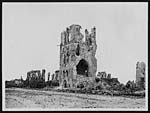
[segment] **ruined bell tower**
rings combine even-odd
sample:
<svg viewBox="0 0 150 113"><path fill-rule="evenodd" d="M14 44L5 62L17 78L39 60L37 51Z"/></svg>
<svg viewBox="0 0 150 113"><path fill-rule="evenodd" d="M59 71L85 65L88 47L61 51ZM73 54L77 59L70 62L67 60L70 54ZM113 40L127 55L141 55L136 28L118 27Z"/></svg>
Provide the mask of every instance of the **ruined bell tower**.
<svg viewBox="0 0 150 113"><path fill-rule="evenodd" d="M62 88L70 88L77 87L77 85L79 82L92 80L96 75L97 67L97 61L95 57L96 49L97 49L96 38L96 29L95 27L91 29L91 33L90 34L86 28L85 33L85 37L80 31L81 27L80 25L76 25L72 24L74 25L69 26L66 30L61 33L60 53L60 60L59 79L59 83ZM85 38L85 41L83 41L83 38Z"/></svg>

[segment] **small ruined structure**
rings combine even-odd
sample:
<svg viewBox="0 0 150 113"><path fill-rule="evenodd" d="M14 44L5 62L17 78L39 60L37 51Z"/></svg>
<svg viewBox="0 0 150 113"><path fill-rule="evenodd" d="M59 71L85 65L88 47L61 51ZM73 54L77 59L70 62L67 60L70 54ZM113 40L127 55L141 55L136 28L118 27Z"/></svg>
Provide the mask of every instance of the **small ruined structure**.
<svg viewBox="0 0 150 113"><path fill-rule="evenodd" d="M50 75L52 76L52 79L50 80L55 81L53 80L58 81L59 79L59 70L56 70L54 74Z"/></svg>
<svg viewBox="0 0 150 113"><path fill-rule="evenodd" d="M96 81L96 83L101 84L101 87L105 89L110 88L108 87L115 88L116 86L116 89L119 85L120 87L120 81L119 83L118 78L112 78L110 73L108 74L104 71L102 72L98 72L98 73L95 79Z"/></svg>
<svg viewBox="0 0 150 113"><path fill-rule="evenodd" d="M118 78L112 78L110 72L108 75L105 71L103 72L98 72L97 76L95 77L97 78L102 82L108 82L108 84L113 83L113 84L117 83L118 84L119 83L120 84L119 80L118 82Z"/></svg>
<svg viewBox="0 0 150 113"><path fill-rule="evenodd" d="M137 62L136 67L136 86L140 88L145 89L145 63L143 62Z"/></svg>
<svg viewBox="0 0 150 113"><path fill-rule="evenodd" d="M45 69L43 69L41 74L40 70L33 70L29 72L27 72L27 76L26 80L30 81L32 79L38 79L46 81L45 80Z"/></svg>
<svg viewBox="0 0 150 113"><path fill-rule="evenodd" d="M103 72L98 72L97 77L100 78L106 78L111 79L111 74L109 74L107 75L105 71Z"/></svg>
<svg viewBox="0 0 150 113"><path fill-rule="evenodd" d="M25 81L25 86L33 88L41 88L45 87L45 69L43 69L41 74L40 70L33 70L29 72L27 72L27 77Z"/></svg>
<svg viewBox="0 0 150 113"><path fill-rule="evenodd" d="M61 33L60 53L60 67L59 78L60 86L62 86L64 88L70 88L77 87L77 85L79 82L86 81L91 81L95 78L97 69L97 61L95 57L96 49L97 49L96 38L96 29L95 27L91 29L91 33L90 34L86 28L85 33L85 40L83 35L80 31L81 27L80 25L73 25L75 24L71 25L71 26Z"/></svg>

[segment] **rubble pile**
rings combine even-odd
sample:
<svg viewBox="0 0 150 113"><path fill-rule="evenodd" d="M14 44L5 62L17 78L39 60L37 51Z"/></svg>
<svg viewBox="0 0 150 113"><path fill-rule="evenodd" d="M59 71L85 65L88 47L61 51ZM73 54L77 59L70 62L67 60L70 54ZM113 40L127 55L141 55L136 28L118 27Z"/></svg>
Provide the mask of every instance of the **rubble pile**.
<svg viewBox="0 0 150 113"><path fill-rule="evenodd" d="M22 79L22 75L20 79L16 79L8 81L5 81L5 86L6 88L15 87L21 88L24 87L24 80Z"/></svg>
<svg viewBox="0 0 150 113"><path fill-rule="evenodd" d="M79 83L77 88L78 88L77 92L84 93L96 94L107 95L112 95L119 96L123 95L132 96L145 96L145 92L144 92L138 87L137 87L135 82L133 81L128 81L125 85L119 82L117 78L111 78L111 74L108 74L107 76L106 72L98 72L98 74L96 78L95 76L95 81L92 85L92 83L81 82Z"/></svg>

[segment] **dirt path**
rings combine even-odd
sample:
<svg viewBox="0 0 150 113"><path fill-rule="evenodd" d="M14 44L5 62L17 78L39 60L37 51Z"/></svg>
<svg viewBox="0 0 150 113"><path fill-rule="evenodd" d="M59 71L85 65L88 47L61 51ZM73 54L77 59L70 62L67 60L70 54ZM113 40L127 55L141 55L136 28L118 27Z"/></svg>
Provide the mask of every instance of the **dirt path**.
<svg viewBox="0 0 150 113"><path fill-rule="evenodd" d="M145 98L135 98L119 97L113 96L115 97L109 96L96 95L82 94L69 93L50 91L43 91L26 89L14 88L6 88L6 92L5 95L6 103L5 101L6 108L57 108L55 109L60 108L145 108Z"/></svg>

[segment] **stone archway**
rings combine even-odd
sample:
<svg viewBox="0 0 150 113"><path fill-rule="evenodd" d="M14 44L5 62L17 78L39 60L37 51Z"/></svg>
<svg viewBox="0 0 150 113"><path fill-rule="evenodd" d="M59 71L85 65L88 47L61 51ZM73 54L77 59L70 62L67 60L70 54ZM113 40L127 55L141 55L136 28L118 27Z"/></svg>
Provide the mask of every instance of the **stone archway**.
<svg viewBox="0 0 150 113"><path fill-rule="evenodd" d="M89 68L88 63L86 60L82 59L81 59L77 65L76 68L77 74L87 76L88 77Z"/></svg>

